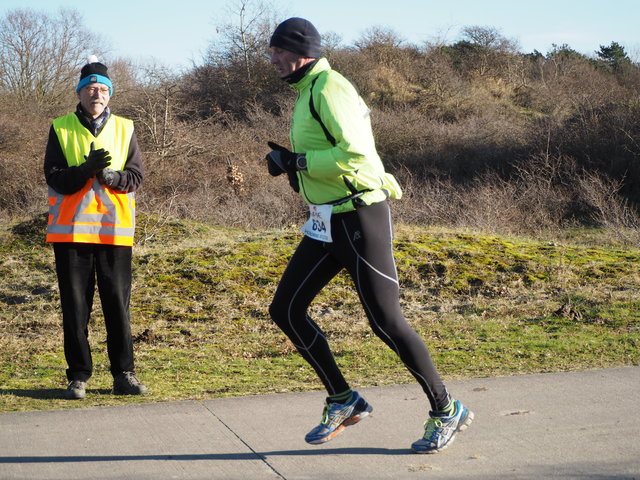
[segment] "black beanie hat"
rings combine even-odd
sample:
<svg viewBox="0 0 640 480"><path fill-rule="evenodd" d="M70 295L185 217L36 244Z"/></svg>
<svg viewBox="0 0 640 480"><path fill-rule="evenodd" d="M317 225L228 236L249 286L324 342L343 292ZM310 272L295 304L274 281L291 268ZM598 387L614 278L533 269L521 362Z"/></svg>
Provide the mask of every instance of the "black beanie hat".
<svg viewBox="0 0 640 480"><path fill-rule="evenodd" d="M78 91L87 84L92 83L102 83L108 86L112 95L113 90L113 86L108 74L108 69L105 65L97 61L97 57L91 56L87 64L82 67L80 75L80 79L76 89Z"/></svg>
<svg viewBox="0 0 640 480"><path fill-rule="evenodd" d="M281 48L308 58L319 58L321 54L321 38L319 33L312 23L307 20L298 17L294 17L286 20L279 24L271 37L269 46Z"/></svg>

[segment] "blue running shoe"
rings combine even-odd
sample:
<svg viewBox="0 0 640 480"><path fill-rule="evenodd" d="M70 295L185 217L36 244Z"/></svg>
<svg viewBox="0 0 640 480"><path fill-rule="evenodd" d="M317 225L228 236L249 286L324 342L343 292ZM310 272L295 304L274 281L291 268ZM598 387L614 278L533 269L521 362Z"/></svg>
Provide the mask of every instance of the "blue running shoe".
<svg viewBox="0 0 640 480"><path fill-rule="evenodd" d="M460 401L454 400L454 413L450 416L444 416L434 415L431 411L429 417L424 424L425 430L423 437L412 444L412 450L416 453L436 453L447 448L454 441L456 433L465 429L472 423L474 416L473 412L464 407Z"/></svg>
<svg viewBox="0 0 640 480"><path fill-rule="evenodd" d="M326 402L321 423L309 432L305 437L306 442L312 444L321 444L329 441L343 431L344 427L353 425L369 415L373 409L359 393L354 391L350 401L344 404Z"/></svg>

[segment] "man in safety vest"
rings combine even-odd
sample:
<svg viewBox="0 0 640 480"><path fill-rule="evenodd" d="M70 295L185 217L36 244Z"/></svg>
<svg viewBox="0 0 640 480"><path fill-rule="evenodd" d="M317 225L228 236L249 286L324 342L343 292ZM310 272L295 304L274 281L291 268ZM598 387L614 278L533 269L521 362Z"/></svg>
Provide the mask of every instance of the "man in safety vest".
<svg viewBox="0 0 640 480"><path fill-rule="evenodd" d="M66 372L69 383L66 392L67 399L81 399L86 397L86 382L91 377L93 367L88 335L88 325L97 281L107 332L107 346L115 394L141 395L148 391L135 375L129 308L132 272L132 249L135 221L135 192L143 180L143 164L132 121L112 114L107 106L114 90L106 66L92 56L82 69L76 91L79 102L75 112L55 119L50 130L44 161L44 171L49 190L49 215L46 241L53 243L63 318L64 350L68 368Z"/></svg>

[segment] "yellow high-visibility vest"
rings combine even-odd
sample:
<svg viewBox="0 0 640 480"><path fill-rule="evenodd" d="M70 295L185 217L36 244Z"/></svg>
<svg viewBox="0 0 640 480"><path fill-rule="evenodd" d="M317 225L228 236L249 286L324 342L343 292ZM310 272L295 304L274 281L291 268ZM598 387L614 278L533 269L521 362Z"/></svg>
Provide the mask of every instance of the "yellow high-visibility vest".
<svg viewBox="0 0 640 480"><path fill-rule="evenodd" d="M46 242L57 242L90 243L129 246L133 245L135 225L135 192L125 193L119 192L99 183L95 176L88 179L84 187L74 194L62 195L49 186L49 215ZM99 135L95 137L82 125L74 113L53 120L53 127L69 166L78 166L85 162L84 156L88 154L93 141L95 149L105 148L112 158L110 168L117 170L123 170L128 154L130 141L134 130L132 121L111 114Z"/></svg>

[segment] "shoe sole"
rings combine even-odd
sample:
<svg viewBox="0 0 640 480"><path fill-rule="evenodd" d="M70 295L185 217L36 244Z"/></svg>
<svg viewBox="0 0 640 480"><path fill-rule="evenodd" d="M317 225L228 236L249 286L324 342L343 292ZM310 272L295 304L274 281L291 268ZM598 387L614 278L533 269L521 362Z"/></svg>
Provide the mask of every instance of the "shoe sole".
<svg viewBox="0 0 640 480"><path fill-rule="evenodd" d="M472 424L474 417L473 411L467 410L467 414L463 420L459 423L454 433L447 443L442 447L438 449L426 450L417 450L412 447L412 452L419 454L434 454L442 451L448 448L455 440L457 433L465 430Z"/></svg>
<svg viewBox="0 0 640 480"><path fill-rule="evenodd" d="M86 398L86 394L65 394L65 398L68 400L80 400Z"/></svg>
<svg viewBox="0 0 640 480"><path fill-rule="evenodd" d="M345 427L351 426L356 424L366 417L371 413L373 409L371 405L367 405L366 409L358 414L348 418L338 427L327 435L318 439L311 441L306 442L313 445L323 444L331 440L337 436L343 431Z"/></svg>

